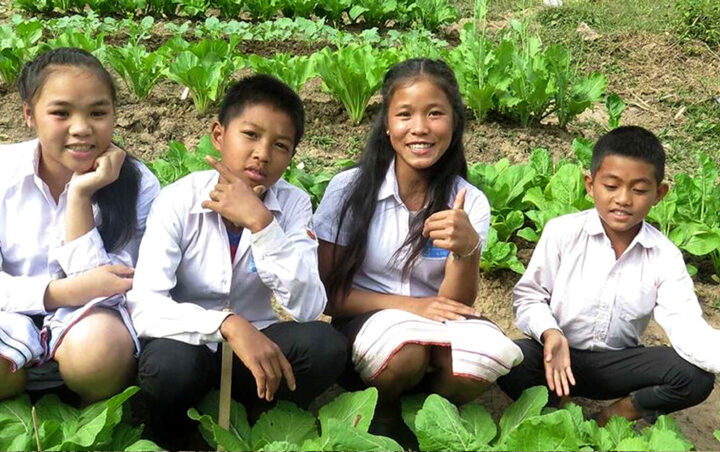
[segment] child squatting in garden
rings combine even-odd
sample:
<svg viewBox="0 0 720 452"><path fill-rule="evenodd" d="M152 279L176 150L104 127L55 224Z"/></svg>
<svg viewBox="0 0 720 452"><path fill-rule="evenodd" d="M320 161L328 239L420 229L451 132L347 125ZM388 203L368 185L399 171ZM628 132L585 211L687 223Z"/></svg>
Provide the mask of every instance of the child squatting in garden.
<svg viewBox="0 0 720 452"><path fill-rule="evenodd" d="M36 139L0 147L0 399L14 396L26 389L43 389L65 384L85 403L112 396L134 381L136 368L135 354L139 347L122 295L131 288L134 263L150 205L159 191L159 182L144 165L111 142L115 118L116 93L111 76L95 57L81 49L59 48L41 54L23 67L18 83L25 123L38 135Z"/></svg>
<svg viewBox="0 0 720 452"><path fill-rule="evenodd" d="M600 138L594 147L590 174L585 177L586 189L595 202L595 208L550 220L545 227L526 271L513 290L513 303L517 327L531 338L517 341L525 357L524 362L498 381L499 386L514 400L528 387L546 384L556 399L576 396L602 400L619 399L597 414L598 424L605 425L614 414L632 420L644 418L652 422L657 416L700 404L713 390L714 374L720 373L720 330L713 329L704 319L680 250L645 219L651 208L667 194L669 187L663 182L665 153L660 142L651 132L639 127L619 127ZM666 333L672 346L643 347L639 341L652 315Z"/></svg>
<svg viewBox="0 0 720 452"><path fill-rule="evenodd" d="M333 315L333 324L349 338L353 367L364 383L378 388L379 402L370 431L402 438L403 422L400 416L399 396L421 385L459 404L472 400L523 358L519 349L502 331L473 308L478 286L478 263L489 225L490 207L484 194L465 180L467 169L463 145L465 109L453 72L442 60L412 59L397 64L386 73L382 89L382 104L358 165L333 177L313 219L320 241L319 252L320 273L328 292L328 314Z"/></svg>
<svg viewBox="0 0 720 452"><path fill-rule="evenodd" d="M304 132L304 111L301 99L292 89L272 76L258 75L243 79L230 87L223 100L218 118L211 125L211 139L223 160L208 159L214 169L190 174L163 189L151 209L128 302L138 334L147 339L139 361L138 383L150 402L151 425L161 439L178 440L178 432L192 430L185 412L220 382L220 355L217 344L226 339L236 354L233 364L232 398L256 407L260 398L268 403L278 396L304 407L336 380L346 363L345 339L326 322L315 321L326 307L326 296L318 273L317 244L313 230L311 203L307 193L281 179ZM274 294L279 306L297 321L281 321L271 303Z"/></svg>

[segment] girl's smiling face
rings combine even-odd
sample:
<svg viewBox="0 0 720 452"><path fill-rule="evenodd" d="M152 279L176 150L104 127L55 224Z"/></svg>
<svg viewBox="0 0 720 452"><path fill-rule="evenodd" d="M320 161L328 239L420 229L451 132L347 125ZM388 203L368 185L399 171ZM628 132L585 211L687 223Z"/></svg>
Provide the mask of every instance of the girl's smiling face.
<svg viewBox="0 0 720 452"><path fill-rule="evenodd" d="M445 93L438 85L428 78L421 78L405 86L398 88L393 94L388 106L388 115L387 132L397 156L396 164L400 165L419 171L432 167L446 152L451 142L453 135L453 110L450 101Z"/></svg>
<svg viewBox="0 0 720 452"><path fill-rule="evenodd" d="M91 70L80 67L66 66L48 66L46 78L31 104L24 103L23 111L26 122L36 133L40 143L41 155L40 172L55 178L69 181L73 173L84 173L92 169L96 158L107 150L111 142L115 115L111 89Z"/></svg>

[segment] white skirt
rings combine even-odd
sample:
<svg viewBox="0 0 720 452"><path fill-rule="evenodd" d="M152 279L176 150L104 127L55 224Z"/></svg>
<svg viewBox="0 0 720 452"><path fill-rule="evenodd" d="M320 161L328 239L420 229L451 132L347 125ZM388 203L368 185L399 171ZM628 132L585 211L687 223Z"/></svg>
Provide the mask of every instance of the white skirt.
<svg viewBox="0 0 720 452"><path fill-rule="evenodd" d="M451 347L453 374L493 383L497 378L508 373L511 368L522 362L523 356L519 347L511 340L492 322L482 319L474 319L439 322L428 319L403 310L393 309L386 309L373 314L363 325L356 336L352 350L352 359L355 369L366 382L376 377L387 365L392 357L406 344L438 345Z"/></svg>

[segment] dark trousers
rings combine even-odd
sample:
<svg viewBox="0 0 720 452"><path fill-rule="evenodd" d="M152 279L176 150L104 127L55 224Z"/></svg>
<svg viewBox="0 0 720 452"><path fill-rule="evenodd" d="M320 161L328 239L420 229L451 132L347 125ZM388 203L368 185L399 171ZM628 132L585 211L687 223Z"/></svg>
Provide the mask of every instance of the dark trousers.
<svg viewBox="0 0 720 452"><path fill-rule="evenodd" d="M205 345L196 346L170 339L155 339L147 342L143 349L139 362L138 382L147 402L150 419L150 427L160 440L173 438L184 429L196 429L190 423L186 413L189 408L197 404L209 390L219 387L221 363L220 347L214 353ZM316 321L303 323L293 322L282 322L274 324L262 330L267 337L278 345L291 365L296 379L296 391L290 391L284 378L275 397L294 402L304 408L318 395L333 384L344 368L346 359L346 339L328 323ZM258 401L256 383L249 369L235 356L233 362L232 396L237 402L248 403Z"/></svg>
<svg viewBox="0 0 720 452"><path fill-rule="evenodd" d="M714 375L699 368L680 357L673 348L664 346L648 347L641 346L617 351L589 351L570 349L572 371L577 384L571 387L571 396L600 400L622 398L630 395L634 406L641 412L644 418L652 422L659 416L699 404L709 396L713 389ZM526 388L546 384L542 344L530 339L516 340L524 355L523 362L497 381L501 389L513 399L517 399ZM557 403L557 395L550 395L550 403Z"/></svg>

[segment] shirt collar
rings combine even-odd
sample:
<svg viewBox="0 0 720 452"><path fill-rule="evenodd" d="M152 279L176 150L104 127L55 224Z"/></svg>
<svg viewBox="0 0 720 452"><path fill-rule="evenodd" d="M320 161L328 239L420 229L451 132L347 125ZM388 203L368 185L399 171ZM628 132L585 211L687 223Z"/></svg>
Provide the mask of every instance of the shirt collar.
<svg viewBox="0 0 720 452"><path fill-rule="evenodd" d="M16 177L22 178L33 177L35 176L39 178L40 148L39 141L37 138L29 141L25 142L22 152L28 152L25 157L23 157L22 162L17 168Z"/></svg>
<svg viewBox="0 0 720 452"><path fill-rule="evenodd" d="M589 235L594 236L602 234L604 236L609 240L603 226L598 212L596 208L592 208L589 212L587 220L584 227L585 230ZM657 241L649 232L650 227L644 219L640 230L629 246L633 246L633 243L637 242L645 248L651 248L657 246Z"/></svg>
<svg viewBox="0 0 720 452"><path fill-rule="evenodd" d="M377 199L382 200L386 199L390 197L394 197L398 203L402 204L401 197L400 199L399 193L395 170L395 158L393 158L390 163L383 182L379 189Z"/></svg>
<svg viewBox="0 0 720 452"><path fill-rule="evenodd" d="M203 202L209 199L209 193L217 183L220 175L214 170L210 170L212 173L206 184L199 190L196 203L190 211L190 214L200 214L214 212L210 209L204 208L202 205ZM278 181L269 188L266 193L263 202L268 210L272 212L282 212L281 206L277 194L277 186L280 181Z"/></svg>

